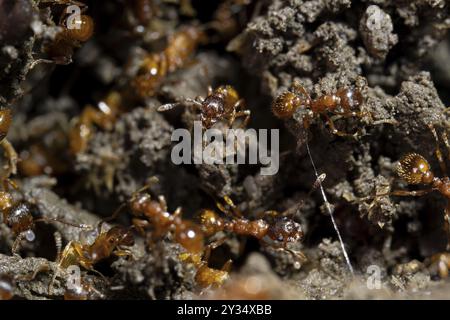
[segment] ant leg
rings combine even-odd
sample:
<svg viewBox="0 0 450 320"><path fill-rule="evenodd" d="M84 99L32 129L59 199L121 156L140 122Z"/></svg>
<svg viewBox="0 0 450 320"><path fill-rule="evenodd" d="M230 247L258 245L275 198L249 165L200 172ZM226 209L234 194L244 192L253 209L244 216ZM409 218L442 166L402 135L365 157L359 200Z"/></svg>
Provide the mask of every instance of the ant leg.
<svg viewBox="0 0 450 320"><path fill-rule="evenodd" d="M59 232L55 232L54 234L56 249L56 261L58 264L61 260L62 246L62 238L60 233Z"/></svg>
<svg viewBox="0 0 450 320"><path fill-rule="evenodd" d="M173 214L173 217L176 218L181 217L182 213L182 207L177 207Z"/></svg>
<svg viewBox="0 0 450 320"><path fill-rule="evenodd" d="M49 263L47 263L49 262L41 264L36 270L34 270L30 275L20 276L14 279L21 281L30 281L34 280L39 273L44 272L51 270Z"/></svg>
<svg viewBox="0 0 450 320"><path fill-rule="evenodd" d="M416 190L412 191L406 190L396 190L389 193L386 195L401 196L412 196L419 197L427 194L435 190L431 188L432 189Z"/></svg>
<svg viewBox="0 0 450 320"><path fill-rule="evenodd" d="M208 96L212 95L214 91L213 90L212 86L209 85L207 89L207 92Z"/></svg>
<svg viewBox="0 0 450 320"><path fill-rule="evenodd" d="M375 200L378 198L386 196L410 196L419 197L427 194L434 191L434 189L430 188L431 189L415 190L412 191L408 190L397 190L384 193L377 194L373 196L362 197L362 198L357 199L357 202L360 202L372 199Z"/></svg>
<svg viewBox="0 0 450 320"><path fill-rule="evenodd" d="M444 174L447 172L447 168L445 162L443 158L442 152L439 145L439 140L435 127L431 124L428 125L428 126L434 138L436 145L435 154L438 160L441 170Z"/></svg>
<svg viewBox="0 0 450 320"><path fill-rule="evenodd" d="M204 261L208 261L210 257L211 253L211 251L219 247L226 241L227 237L223 237L207 245L204 252L203 259Z"/></svg>
<svg viewBox="0 0 450 320"><path fill-rule="evenodd" d="M126 258L131 257L129 258L133 259L133 255L131 251L123 249L119 250L114 251L114 255L118 257L128 257Z"/></svg>
<svg viewBox="0 0 450 320"><path fill-rule="evenodd" d="M245 118L241 125L240 124L240 128L245 128L250 120L251 111L249 110L244 110L235 114L235 118L241 117L245 117Z"/></svg>
<svg viewBox="0 0 450 320"><path fill-rule="evenodd" d="M447 233L447 243L446 250L449 251L450 249L450 205L448 205L444 213L444 228Z"/></svg>
<svg viewBox="0 0 450 320"><path fill-rule="evenodd" d="M146 220L139 219L137 218L133 218L132 221L132 223L135 228L141 235L145 235L145 228L149 226L151 224Z"/></svg>
<svg viewBox="0 0 450 320"><path fill-rule="evenodd" d="M22 240L26 238L26 232L21 232L16 238L13 243L12 248L12 254L17 256L20 249L20 245Z"/></svg>
<svg viewBox="0 0 450 320"><path fill-rule="evenodd" d="M228 196L224 196L223 199L226 205L228 205L231 209L231 211L226 208L225 207L223 204L217 201L216 202L216 206L217 206L219 210L228 215L230 215L230 213L235 216L239 218L243 217L242 216L242 214L238 209L232 200Z"/></svg>
<svg viewBox="0 0 450 320"><path fill-rule="evenodd" d="M158 197L160 206L162 207L164 211L167 211L168 210L167 203L167 202L164 196L162 195L161 195Z"/></svg>
<svg viewBox="0 0 450 320"><path fill-rule="evenodd" d="M352 134L341 131L336 128L332 119L326 115L323 116L326 118L326 122L330 128L333 134L343 137L351 137L356 138L357 134L357 132L356 132Z"/></svg>
<svg viewBox="0 0 450 320"><path fill-rule="evenodd" d="M17 168L18 156L14 148L10 142L6 139L3 139L1 142L2 148L5 150L8 161L8 168L7 172L6 177L9 177L12 173L13 175L17 173Z"/></svg>

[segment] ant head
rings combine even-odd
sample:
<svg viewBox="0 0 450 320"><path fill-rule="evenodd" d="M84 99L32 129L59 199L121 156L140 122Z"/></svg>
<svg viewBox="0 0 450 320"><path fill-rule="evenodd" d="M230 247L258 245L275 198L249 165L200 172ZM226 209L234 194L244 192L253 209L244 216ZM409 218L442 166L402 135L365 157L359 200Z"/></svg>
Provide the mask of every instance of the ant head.
<svg viewBox="0 0 450 320"><path fill-rule="evenodd" d="M426 184L430 184L433 180L434 176L432 172L429 164L426 159L422 156L413 152L402 157L397 168L397 172L398 176L404 180L409 184L419 184L421 183Z"/></svg>
<svg viewBox="0 0 450 320"><path fill-rule="evenodd" d="M224 113L226 108L225 103L224 97L221 95L217 95L213 94L205 98L204 103L203 101L201 110L202 109L201 113L202 117L202 120L210 119L214 119L218 117Z"/></svg>
<svg viewBox="0 0 450 320"><path fill-rule="evenodd" d="M268 231L268 235L272 240L286 243L287 242L292 242L297 241L303 238L303 232L300 224L287 217L279 217L275 221L270 227Z"/></svg>
<svg viewBox="0 0 450 320"><path fill-rule="evenodd" d="M112 228L107 232L107 238L109 243L114 246L122 245L125 246L133 246L134 244L134 238L132 233L130 229L118 226L116 226Z"/></svg>
<svg viewBox="0 0 450 320"><path fill-rule="evenodd" d="M205 209L201 211L200 216L200 223L202 227L203 232L207 235L212 235L222 230L223 230L223 221L222 219L215 211L207 209Z"/></svg>

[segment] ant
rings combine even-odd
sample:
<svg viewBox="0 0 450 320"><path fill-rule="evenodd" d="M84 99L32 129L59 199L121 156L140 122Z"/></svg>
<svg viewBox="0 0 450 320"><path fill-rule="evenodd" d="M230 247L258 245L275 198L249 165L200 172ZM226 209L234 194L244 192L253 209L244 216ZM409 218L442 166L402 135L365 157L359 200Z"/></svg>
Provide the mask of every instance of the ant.
<svg viewBox="0 0 450 320"><path fill-rule="evenodd" d="M94 265L100 261L110 257L113 254L117 256L131 256L131 252L123 247L129 247L134 245L134 238L130 229L118 226L115 226L105 232L101 232L101 223L98 228L99 234L98 235L92 244L86 244L86 245L76 241L70 241L61 253L60 241L57 241L58 251L58 264L61 268L66 269L72 265L79 265L88 270L95 272Z"/></svg>
<svg viewBox="0 0 450 320"><path fill-rule="evenodd" d="M31 242L35 239L34 227L36 222L57 222L80 228L85 228L85 225L78 225L57 219L39 216L33 204L27 201L13 199L13 195L9 190L8 183L17 188L16 184L8 179L4 179L4 190L0 192L0 210L2 214L2 220L12 231L16 238L12 246L12 253L17 254L20 246L20 242L25 239Z"/></svg>
<svg viewBox="0 0 450 320"><path fill-rule="evenodd" d="M447 172L447 167L444 160L442 152L440 148L438 135L434 126L431 124L427 125L432 134L436 144L435 149L435 154L440 166L441 170L445 175L442 177L436 177L428 161L421 155L417 153L408 153L400 159L396 171L397 175L409 185L427 185L428 189L416 190L412 191L406 190L396 190L381 194L376 195L375 199L380 197L389 195L398 196L411 196L418 197L423 196L433 191L437 191L447 199L447 204L444 213L444 228L447 233L447 251L450 250L450 179ZM448 253L434 255L431 259L431 264L437 263L440 275L446 275L444 268L445 264L441 257L448 258ZM444 130L441 137L447 149L448 155L450 158L450 145L447 134Z"/></svg>
<svg viewBox="0 0 450 320"><path fill-rule="evenodd" d="M135 89L136 93L142 98L147 98L153 96L162 82L166 75L175 71L185 65L187 61L194 52L199 44L204 38L204 33L198 27L192 26L186 26L179 30L169 38L167 47L162 52L156 53L151 53L146 55L140 64L137 74L133 80L132 85Z"/></svg>
<svg viewBox="0 0 450 320"><path fill-rule="evenodd" d="M157 182L157 178L153 177L149 184L134 193L126 205L128 206L134 218L132 219L133 227L144 235L144 229L151 227L153 231L152 238L157 239L166 235L171 231L173 232L174 240L187 251L179 256L181 260L192 264L197 268L196 276L196 280L201 287L206 287L210 285L219 286L227 277L231 262L230 260L223 266L222 270L213 269L208 267L207 262L209 258L211 250L219 246L222 242L218 241L210 244L205 247L204 240L204 234L201 228L193 222L182 218L182 210L179 206L172 214L168 212L167 203L164 196L160 195L157 200L153 199L150 194L142 192L148 189L151 183ZM112 216L102 221L112 220L117 217L124 205L121 205Z"/></svg>
<svg viewBox="0 0 450 320"><path fill-rule="evenodd" d="M70 150L72 154L77 154L85 151L90 140L94 129L94 124L105 130L110 129L114 123L120 111L123 99L121 94L116 91L111 91L104 99L98 103L98 108L96 108L91 105L87 105L83 110L80 116L75 119L69 134L70 146Z"/></svg>
<svg viewBox="0 0 450 320"><path fill-rule="evenodd" d="M422 196L433 191L437 191L443 195L447 200L447 205L444 211L444 227L447 233L448 240L447 243L447 250L450 250L450 179L447 173L447 169L439 143L439 139L436 130L433 125L428 125L435 140L436 144L435 154L437 158L442 171L445 175L442 177L436 177L432 170L430 165L426 159L421 155L416 153L411 153L407 154L401 158L397 167L397 175L410 185L417 185L422 184L430 187L427 189L413 191L401 190L394 191L389 193L390 194L398 196ZM442 138L450 157L450 144L448 140L447 133L443 131Z"/></svg>
<svg viewBox="0 0 450 320"><path fill-rule="evenodd" d="M292 250L287 248L287 244L291 242L301 241L303 238L303 232L300 224L285 216L280 216L278 212L274 211L266 211L265 214L276 218L271 223L263 219L250 220L242 217L242 215L229 197L225 196L224 200L229 209L220 203L216 204L220 211L231 217L231 219L225 219L221 217L214 210L204 209L200 214L200 220L204 233L209 236L222 231L233 233L237 235L251 236L259 240L262 245L277 248L288 252L303 262L307 260L306 256L301 252Z"/></svg>
<svg viewBox="0 0 450 320"><path fill-rule="evenodd" d="M240 98L236 90L231 85L223 85L214 90L210 87L208 87L208 94L206 98L200 97L193 99L186 99L185 101L192 104L192 105L200 110L201 121L207 129L216 123L221 120L227 120L228 124L230 127L238 117L245 117L241 127L246 126L250 119L251 110L246 110L244 100ZM172 109L181 103L169 103L159 107L157 110L161 112Z"/></svg>
<svg viewBox="0 0 450 320"><path fill-rule="evenodd" d="M108 258L112 255L119 256L132 256L131 252L123 247L130 247L134 245L134 237L130 229L119 226L112 227L106 232L102 232L103 221L98 224L97 229L98 234L92 244L83 244L77 241L70 241L61 253L62 242L60 234L56 233L55 237L57 248L57 257L56 261L59 269L67 269L72 266L80 266L89 271L97 273L103 278L105 278L101 273L94 269L94 265L103 260ZM92 296L93 292L103 296L98 291L86 282L81 283L65 290L65 299L70 300L85 300ZM49 292L52 291L53 284L59 272L55 272L49 286Z"/></svg>
<svg viewBox="0 0 450 320"><path fill-rule="evenodd" d="M349 136L356 137L357 133L351 134L340 131L336 128L332 119L328 114L329 113L347 118L350 117L362 117L366 112L357 111L363 102L363 97L361 92L361 88L340 88L335 93L320 96L313 100L304 87L299 82L294 82L291 89L280 94L274 101L272 105L272 111L277 118L284 119L292 117L296 110L303 106L308 111L303 120L304 127L309 128L311 120L315 117L323 116L331 129L333 134L344 137Z"/></svg>
<svg viewBox="0 0 450 320"><path fill-rule="evenodd" d="M251 4L252 0L226 0L220 4L213 14L211 22L206 25L215 31L225 40L230 40L239 33L239 31L246 22L248 20L246 16L245 8Z"/></svg>
<svg viewBox="0 0 450 320"><path fill-rule="evenodd" d="M60 18L59 25L64 29L57 34L55 40L48 46L46 50L51 59L50 61L42 59L36 61L36 63L41 62L53 63L65 65L71 63L74 50L74 48L81 46L81 44L88 41L93 36L95 25L93 20L89 15L83 14L89 8L84 3L72 0L47 0L40 3L50 3L53 5L69 5L77 6L80 10L80 14L76 15L76 14L69 15L68 8L64 11Z"/></svg>

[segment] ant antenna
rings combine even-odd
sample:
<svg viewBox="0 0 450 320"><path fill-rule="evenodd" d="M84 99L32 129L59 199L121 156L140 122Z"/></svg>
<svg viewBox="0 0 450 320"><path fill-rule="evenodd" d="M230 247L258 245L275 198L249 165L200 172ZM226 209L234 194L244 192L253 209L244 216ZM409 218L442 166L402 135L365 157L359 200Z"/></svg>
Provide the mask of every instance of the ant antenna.
<svg viewBox="0 0 450 320"><path fill-rule="evenodd" d="M315 180L314 186L319 188L325 205L332 222L334 228L337 234L341 247L346 263L352 275L354 275L354 271L343 241L339 230L334 218L333 211L329 202L328 202L326 194L322 185L322 182L325 178L323 174L319 175L317 170L309 148L308 137L306 137L306 146L309 157L316 177L316 182Z"/></svg>

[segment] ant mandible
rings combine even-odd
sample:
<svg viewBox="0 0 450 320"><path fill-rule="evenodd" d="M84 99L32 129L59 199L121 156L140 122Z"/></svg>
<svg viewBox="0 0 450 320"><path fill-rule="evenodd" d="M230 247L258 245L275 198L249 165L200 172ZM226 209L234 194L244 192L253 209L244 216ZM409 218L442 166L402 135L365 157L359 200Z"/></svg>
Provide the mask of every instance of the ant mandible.
<svg viewBox="0 0 450 320"><path fill-rule="evenodd" d="M208 94L206 98L200 97L193 99L186 99L185 102L190 103L200 111L201 120L205 128L209 128L219 121L226 120L231 128L231 126L238 117L245 117L241 127L246 126L250 119L250 110L245 109L245 105L244 100L240 98L236 90L231 85L223 85L214 90L210 87L208 87ZM160 106L157 110L161 112L169 110L181 104L179 103L171 103Z"/></svg>
<svg viewBox="0 0 450 320"><path fill-rule="evenodd" d="M304 128L309 128L311 120L315 117L323 116L330 128L333 134L345 137L347 136L356 137L357 133L351 134L341 131L336 128L332 119L328 113L346 118L351 117L361 117L366 113L359 110L363 102L363 97L360 88L340 88L335 93L319 96L315 99L312 99L304 87L299 82L294 82L291 89L280 94L274 101L272 105L272 111L277 118L284 119L291 118L297 109L301 107L307 108L308 112L303 119Z"/></svg>
<svg viewBox="0 0 450 320"><path fill-rule="evenodd" d="M288 243L299 241L303 240L303 232L300 224L285 216L281 216L277 211L267 211L263 213L267 216L275 217L273 222L269 222L263 219L250 220L242 217L242 215L229 197L224 197L224 201L229 208L217 202L218 209L232 218L226 219L219 216L219 214L213 210L207 209L203 210L200 214L200 220L204 233L209 236L221 231L225 231L239 235L250 236L259 240L262 245L279 249L289 252L301 262L305 262L308 258L301 252L292 250L287 248Z"/></svg>
<svg viewBox="0 0 450 320"><path fill-rule="evenodd" d="M3 216L3 221L12 231L16 238L12 246L12 254L18 254L21 240L25 239L31 242L35 239L34 227L36 222L56 222L84 229L87 226L75 224L54 218L38 216L38 212L32 203L25 200L18 200L14 199L13 195L9 190L8 183L14 187L18 187L13 182L8 179L6 179L4 183L4 190L0 192L0 210Z"/></svg>

